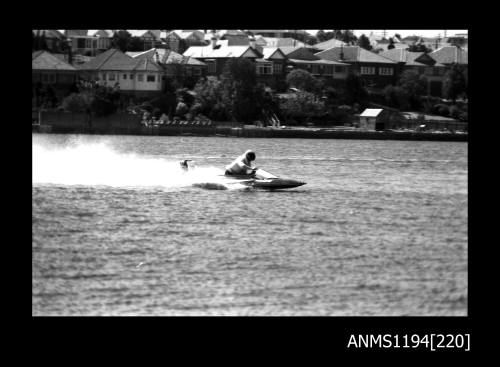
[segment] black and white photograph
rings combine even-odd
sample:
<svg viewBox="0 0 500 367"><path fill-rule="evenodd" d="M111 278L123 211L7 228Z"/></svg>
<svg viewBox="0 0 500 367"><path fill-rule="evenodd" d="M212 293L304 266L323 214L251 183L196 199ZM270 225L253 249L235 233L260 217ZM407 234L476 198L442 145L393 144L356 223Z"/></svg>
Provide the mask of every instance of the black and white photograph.
<svg viewBox="0 0 500 367"><path fill-rule="evenodd" d="M32 29L32 317L45 316L428 316L468 316L468 30L404 29L262 29Z"/></svg>

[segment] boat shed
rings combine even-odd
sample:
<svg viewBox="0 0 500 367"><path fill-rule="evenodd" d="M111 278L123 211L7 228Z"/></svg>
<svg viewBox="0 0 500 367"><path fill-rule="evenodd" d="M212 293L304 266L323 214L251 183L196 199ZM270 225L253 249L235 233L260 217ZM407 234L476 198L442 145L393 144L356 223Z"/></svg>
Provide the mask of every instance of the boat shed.
<svg viewBox="0 0 500 367"><path fill-rule="evenodd" d="M366 108L359 116L359 125L360 129L367 130L383 130L388 116L388 111L384 109L378 109Z"/></svg>

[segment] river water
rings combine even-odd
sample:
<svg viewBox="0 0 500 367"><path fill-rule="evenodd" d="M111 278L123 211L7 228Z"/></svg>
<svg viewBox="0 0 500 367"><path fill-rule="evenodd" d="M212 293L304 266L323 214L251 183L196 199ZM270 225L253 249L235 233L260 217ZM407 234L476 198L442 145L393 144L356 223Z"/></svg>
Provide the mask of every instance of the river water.
<svg viewBox="0 0 500 367"><path fill-rule="evenodd" d="M330 315L335 316L438 315L467 315L468 287L468 234L467 143L441 142L299 139L254 139L214 137L109 136L33 134L32 237L32 315ZM247 149L254 149L257 155L256 165L277 175L305 181L307 185L295 189L272 192L252 190L238 184L226 184L227 190L217 190L224 166ZM179 159L195 160L195 170L186 173L179 168Z"/></svg>

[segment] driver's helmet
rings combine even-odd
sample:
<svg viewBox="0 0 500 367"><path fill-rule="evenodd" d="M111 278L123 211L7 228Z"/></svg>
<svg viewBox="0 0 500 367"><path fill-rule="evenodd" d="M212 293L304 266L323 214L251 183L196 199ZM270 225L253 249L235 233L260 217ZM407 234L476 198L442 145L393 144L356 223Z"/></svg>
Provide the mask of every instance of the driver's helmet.
<svg viewBox="0 0 500 367"><path fill-rule="evenodd" d="M245 153L246 158L250 161L254 161L256 158L256 157L255 153L251 150L247 150Z"/></svg>

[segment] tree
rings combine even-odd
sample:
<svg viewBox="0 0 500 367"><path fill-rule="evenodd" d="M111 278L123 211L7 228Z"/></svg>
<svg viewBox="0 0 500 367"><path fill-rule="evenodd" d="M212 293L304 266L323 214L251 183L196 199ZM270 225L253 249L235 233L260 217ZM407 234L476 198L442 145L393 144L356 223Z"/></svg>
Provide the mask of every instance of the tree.
<svg viewBox="0 0 500 367"><path fill-rule="evenodd" d="M317 96L312 93L300 91L291 98L287 98L281 101L280 106L280 113L287 121L287 123L292 123L295 121L306 121L309 119L317 117L325 113L325 109L324 102L320 100Z"/></svg>
<svg viewBox="0 0 500 367"><path fill-rule="evenodd" d="M401 75L398 84L402 89L411 107L416 108L421 108L421 101L420 96L427 94L427 84L428 86L427 78L413 70L405 70Z"/></svg>
<svg viewBox="0 0 500 367"><path fill-rule="evenodd" d="M363 34L359 37L358 42L358 46L367 50L371 50L373 48L371 44L369 39Z"/></svg>
<svg viewBox="0 0 500 367"><path fill-rule="evenodd" d="M300 69L296 69L287 74L286 81L289 87L294 87L305 91L312 92L316 90L318 86L318 82L316 78L312 74L305 70Z"/></svg>
<svg viewBox="0 0 500 367"><path fill-rule="evenodd" d="M360 78L360 77L354 74L350 74L345 80L343 85L341 86L339 95L340 95L339 101L344 104L351 105L358 103L363 104L368 98L368 93L364 87Z"/></svg>
<svg viewBox="0 0 500 367"><path fill-rule="evenodd" d="M463 68L457 64L452 64L451 68L445 73L443 84L443 94L445 98L452 99L454 105L456 103L456 99L461 95L466 92L466 80Z"/></svg>
<svg viewBox="0 0 500 367"><path fill-rule="evenodd" d="M318 30L317 34L316 32L316 37L319 43L320 42L324 42L326 40L325 38L325 34L326 34L324 30Z"/></svg>
<svg viewBox="0 0 500 367"><path fill-rule="evenodd" d="M128 31L124 30L120 30L117 32L115 32L112 38L111 43L112 48L117 48L124 52L128 51L128 45L130 40L132 36L131 35Z"/></svg>
<svg viewBox="0 0 500 367"><path fill-rule="evenodd" d="M357 38L352 31L353 30L344 30L341 34L340 40L348 44L355 44L355 43L357 40Z"/></svg>

